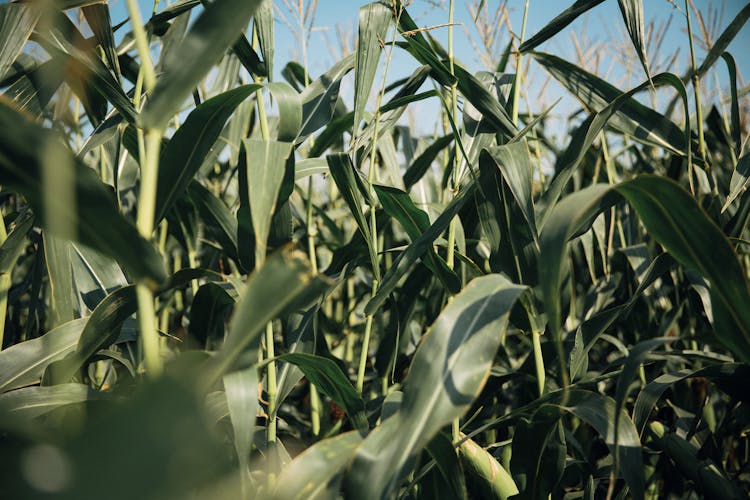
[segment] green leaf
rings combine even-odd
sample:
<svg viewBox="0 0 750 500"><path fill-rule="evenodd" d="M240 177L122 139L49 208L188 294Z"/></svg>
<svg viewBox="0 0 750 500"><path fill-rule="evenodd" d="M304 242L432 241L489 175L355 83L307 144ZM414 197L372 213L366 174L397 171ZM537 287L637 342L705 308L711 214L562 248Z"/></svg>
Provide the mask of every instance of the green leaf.
<svg viewBox="0 0 750 500"><path fill-rule="evenodd" d="M27 243L27 236L33 227L34 221L34 215L29 211L25 211L13 221L13 229L0 246L0 275L11 273L16 264L19 257L24 250Z"/></svg>
<svg viewBox="0 0 750 500"><path fill-rule="evenodd" d="M120 76L120 71L114 35L112 30L110 14L108 5L104 3L96 3L82 8L81 10L85 17L87 22L103 51L110 70L118 79Z"/></svg>
<svg viewBox="0 0 750 500"><path fill-rule="evenodd" d="M122 88L119 81L109 70L92 46L90 48L84 37L70 18L58 12L52 20L44 25L35 39L50 55L64 76L66 82L81 100L94 125L103 120L106 114L106 105L108 101L130 123L135 122L136 112L130 99Z"/></svg>
<svg viewBox="0 0 750 500"><path fill-rule="evenodd" d="M737 256L727 238L690 195L671 180L653 175L644 175L610 188L603 185L595 185L568 196L556 206L540 237L541 254L539 261L539 276L551 331L563 363L560 333L561 317L559 292L563 276L563 265L567 244L571 238L588 230L596 216L619 201L619 196L624 197L636 211L649 234L666 249L675 259L688 268L696 270L711 282L711 298L718 341L743 360L747 360L750 352L750 310L742 305L750 302L750 289Z"/></svg>
<svg viewBox="0 0 750 500"><path fill-rule="evenodd" d="M669 433L661 436L656 436L654 440L654 447L661 450L673 463L682 476L690 480L695 486L697 490L707 498L738 499L746 497L745 492L736 486L730 479L721 472L722 467L709 457L705 457L700 449L682 436L675 433Z"/></svg>
<svg viewBox="0 0 750 500"><path fill-rule="evenodd" d="M557 16L534 35L519 46L519 52L526 52L532 50L554 36L565 28L577 18L590 9L603 2L605 0L576 0L570 7Z"/></svg>
<svg viewBox="0 0 750 500"><path fill-rule="evenodd" d="M687 378L704 377L715 382L723 379L726 386L739 389L748 375L748 368L747 364L727 363L696 369L685 368L674 372L663 374L648 383L639 393L633 408L633 420L638 432L642 434L648 422L648 417L655 408L657 403L665 391L674 384Z"/></svg>
<svg viewBox="0 0 750 500"><path fill-rule="evenodd" d="M337 495L339 488L330 489L330 483L339 484L333 480L341 474L344 468L350 462L363 439L359 432L352 431L327 439L323 440L308 448L283 468L276 482L276 489L271 498L278 500L320 500L336 497L328 495Z"/></svg>
<svg viewBox="0 0 750 500"><path fill-rule="evenodd" d="M618 412L621 425L615 430L615 421L618 416L615 401L608 397L593 392L578 390L574 390L562 396L563 400L556 404L557 407L574 415L594 428L604 440L613 455L616 454L619 470L629 487L631 496L637 500L644 498L645 484L641 445L637 431L630 417L622 411Z"/></svg>
<svg viewBox="0 0 750 500"><path fill-rule="evenodd" d="M381 272L374 264L377 260L377 249L373 247L369 224L365 217L363 210L363 202L361 193L358 187L358 182L356 177L358 174L353 164L349 155L345 153L336 153L327 156L330 174L342 196L346 202L356 222L360 232L369 250L371 263L373 264L373 272L378 280Z"/></svg>
<svg viewBox="0 0 750 500"><path fill-rule="evenodd" d="M234 432L234 444L238 459L243 497L247 497L250 492L250 477L248 469L248 463L255 430L255 421L259 409L258 390L258 373L255 367L225 375L223 380L230 418Z"/></svg>
<svg viewBox="0 0 750 500"><path fill-rule="evenodd" d="M247 349L258 350L257 341L261 332L269 321L297 310L319 297L330 285L330 281L322 275L312 275L308 262L303 253L286 247L270 255L266 263L251 275L241 294L233 316L230 322L230 329L226 337L224 344L217 354L207 362L202 382L208 388L236 364L243 354L255 362L258 358L246 353Z"/></svg>
<svg viewBox="0 0 750 500"><path fill-rule="evenodd" d="M77 403L82 403L94 399L102 399L106 396L91 389L85 384L62 384L48 387L28 387L0 394L0 413L4 419L13 419L17 421L27 421L48 413L62 406Z"/></svg>
<svg viewBox="0 0 750 500"><path fill-rule="evenodd" d="M413 94L421 87L428 77L430 70L429 66L421 66L415 70L391 100L380 108L380 112L378 120L373 119L369 121L364 129L357 136L351 148L357 150L359 154L365 157L369 155L372 149L374 136L377 131L377 140L382 140L390 134L409 103L417 98ZM418 98L437 96L435 90L422 93Z"/></svg>
<svg viewBox="0 0 750 500"><path fill-rule="evenodd" d="M303 113L303 119L298 138L294 142L298 143L323 126L329 123L333 117L337 102L342 78L353 69L356 61L356 54L352 54L339 61L326 72L304 89L301 94Z"/></svg>
<svg viewBox="0 0 750 500"><path fill-rule="evenodd" d="M206 6L178 47L169 53L168 59L164 61L163 71L140 117L141 125L148 128L163 129L172 116L177 113L183 102L218 60L223 56L226 49L235 43L263 0L217 0Z"/></svg>
<svg viewBox="0 0 750 500"><path fill-rule="evenodd" d="M687 154L689 145L679 127L663 115L641 104L634 99L629 98L620 104L617 114L613 118L612 125L640 142L660 147L684 156ZM607 82L556 56L540 53L534 53L534 58L556 79L570 92L574 95L589 112L601 110L620 96L622 92Z"/></svg>
<svg viewBox="0 0 750 500"><path fill-rule="evenodd" d="M739 155L741 144L740 119L737 86L737 66L733 56L728 52L723 52L722 57L726 63L729 75L729 83L731 99L731 138L734 142L735 154Z"/></svg>
<svg viewBox="0 0 750 500"><path fill-rule="evenodd" d="M737 198L741 194L747 189L748 182L750 182L750 154L745 154L739 159L730 179L730 192L724 205L722 208L722 212L726 210Z"/></svg>
<svg viewBox="0 0 750 500"><path fill-rule="evenodd" d="M403 401L397 413L387 421L390 425L379 428L366 439L359 450L347 479L347 489L363 499L388 497L398 485L406 472L407 463L446 425L462 416L480 392L488 375L511 309L525 287L513 284L500 275L488 275L473 280L445 307L422 341L415 355L405 382Z"/></svg>
<svg viewBox="0 0 750 500"><path fill-rule="evenodd" d="M108 347L117 340L122 323L137 311L137 303L135 289L135 285L128 285L114 291L101 301L88 319L79 339L75 351L65 358L48 366L44 378L47 382L60 384L67 381L100 349ZM183 269L172 275L165 285L157 291L156 296L187 284L192 280L211 273L203 270Z"/></svg>
<svg viewBox="0 0 750 500"><path fill-rule="evenodd" d="M427 498L443 498L457 500L467 499L467 491L463 471L454 447L449 437L442 433L438 433L426 447L426 451L435 462L436 466L430 472L420 483L425 490L423 494ZM431 475L434 480L430 481Z"/></svg>
<svg viewBox="0 0 750 500"><path fill-rule="evenodd" d="M415 241L430 228L429 216L414 204L408 194L398 189L385 186L374 185L374 189L386 213L397 220L402 226L411 240ZM447 264L431 247L427 252L423 262L438 278L451 293L457 293L461 287L461 282L458 276L449 268Z"/></svg>
<svg viewBox="0 0 750 500"><path fill-rule="evenodd" d="M671 85L678 91L683 101L684 109L688 110L687 95L686 90L677 76L669 73L660 73L652 78L651 82L645 82L625 93L620 94L599 111L588 116L572 136L569 146L558 160L560 165L559 172L545 193L542 204L547 207L541 215L539 227L543 227L569 180L584 158L586 153L610 119L617 123L620 110L627 111L634 101L632 96L646 88L652 86ZM687 145L688 169L693 168L690 164L692 158L690 142L690 123L688 119L685 124L684 140ZM647 117L641 122L646 126L650 126Z"/></svg>
<svg viewBox="0 0 750 500"><path fill-rule="evenodd" d="M433 76L441 85L450 86L457 81L456 77L452 75L448 67L423 35L420 29L406 10L403 1L399 0L394 4L398 13L398 30L404 37L406 41L396 44L404 48L418 61L422 64L430 66L433 71Z"/></svg>
<svg viewBox="0 0 750 500"><path fill-rule="evenodd" d="M251 75L259 77L268 77L268 70L265 64L252 47L246 37L243 34L233 46L232 49L234 53L242 65Z"/></svg>
<svg viewBox="0 0 750 500"><path fill-rule="evenodd" d="M566 443L563 429L560 423L560 410L556 407L542 405L532 416L530 420L521 419L515 427L512 442L511 469L522 490L519 498L533 500L548 498L560 480L564 471L566 454Z"/></svg>
<svg viewBox="0 0 750 500"><path fill-rule="evenodd" d="M270 81L274 78L273 68L275 44L274 41L274 8L272 0L261 1L261 3L255 15L254 21L262 56L266 71L266 75Z"/></svg>
<svg viewBox="0 0 750 500"><path fill-rule="evenodd" d="M156 224L163 218L179 196L185 191L203 163L205 158L223 130L226 122L238 106L255 91L263 87L259 84L250 84L238 87L206 100L194 109L178 129L162 151L159 164L156 204Z"/></svg>
<svg viewBox="0 0 750 500"><path fill-rule="evenodd" d="M460 461L466 472L467 482L473 491L478 491L482 498L497 500L504 500L518 494L518 489L512 477L492 455L471 439L466 439L458 448Z"/></svg>
<svg viewBox="0 0 750 500"><path fill-rule="evenodd" d="M750 300L750 289L742 266L731 244L724 234L689 194L672 181L654 176L642 176L618 186L617 191L623 195L637 212L648 232L679 262L688 268L696 270L710 282L711 301L713 309L714 325L719 341L741 360L750 361L750 309L746 307Z"/></svg>
<svg viewBox="0 0 750 500"><path fill-rule="evenodd" d="M99 179L94 171L75 158L69 150L59 142L57 135L28 120L25 115L0 102L0 129L7 131L0 138L0 183L16 189L25 196L35 209L35 213L43 215L45 204L43 181L44 163L53 158L57 162L69 162L73 169L74 175L75 202L72 206L56 204L56 220L61 220L75 229L78 241L116 259L135 280L146 280L153 285L164 280L166 275L161 256L151 244L140 236L134 225L121 215L113 194ZM60 231L60 227L49 227L43 219L43 226L53 234Z"/></svg>
<svg viewBox="0 0 750 500"><path fill-rule="evenodd" d="M39 17L39 10L36 5L25 3L7 3L0 6L0 81L7 75L13 64L21 53L25 44L32 32Z"/></svg>
<svg viewBox="0 0 750 500"><path fill-rule="evenodd" d="M629 35L648 80L652 79L651 78L648 66L648 60L645 46L644 31L644 17L642 0L618 0L618 4Z"/></svg>
<svg viewBox="0 0 750 500"><path fill-rule="evenodd" d="M396 260L383 277L377 293L367 304L365 308L365 314L372 314L381 307L388 297L395 289L402 278L409 273L418 260L431 248L435 240L447 229L450 222L457 214L468 200L472 199L477 188L476 184L472 183L464 187L429 228L419 238L412 242L402 254Z"/></svg>
<svg viewBox="0 0 750 500"><path fill-rule="evenodd" d="M382 2L373 2L362 6L359 10L358 39L355 74L354 109L354 132L358 129L373 84L379 61L381 52L386 40L388 28L392 17L391 9Z"/></svg>
<svg viewBox="0 0 750 500"><path fill-rule="evenodd" d="M80 306L74 284L71 262L72 258L72 245L70 241L55 237L45 232L43 238L44 254L50 286L51 326L58 326L81 316Z"/></svg>
<svg viewBox="0 0 750 500"><path fill-rule="evenodd" d="M325 158L316 157L312 157L301 160L295 162L295 180L299 180L317 174L324 174L329 172L328 163Z"/></svg>
<svg viewBox="0 0 750 500"><path fill-rule="evenodd" d="M238 245L237 238L238 231L237 226L237 220L232 214L224 202L219 198L214 195L205 187L194 180L188 187L188 193L202 218L208 230L213 233L225 253L236 262L239 263Z"/></svg>
<svg viewBox="0 0 750 500"><path fill-rule="evenodd" d="M502 133L510 137L514 137L518 131L505 109L500 103L497 98L490 93L480 81L459 65L454 65L454 72L458 80L457 87L460 92L482 115L485 121L492 127L494 131Z"/></svg>
<svg viewBox="0 0 750 500"><path fill-rule="evenodd" d="M190 310L190 321L187 332L202 346L212 347L212 341L222 341L224 336L224 327L232 307L235 303L237 298L237 292L231 284L225 283L210 282L200 286L193 298Z"/></svg>
<svg viewBox="0 0 750 500"><path fill-rule="evenodd" d="M320 391L338 404L344 409L356 428L362 431L366 431L368 427L364 402L349 380L336 363L330 359L306 353L288 353L277 357L276 360L293 364L301 370L312 384L316 386Z"/></svg>
<svg viewBox="0 0 750 500"><path fill-rule="evenodd" d="M250 211L255 238L256 262L262 262L265 255L268 237L272 218L284 177L286 161L292 151L291 143L272 141L261 141L250 139L244 139L243 143L246 151L247 188Z"/></svg>
<svg viewBox="0 0 750 500"><path fill-rule="evenodd" d="M431 142L418 157L416 157L403 175L403 181L407 191L424 176L442 150L444 150L453 140L453 134L448 134L437 139Z"/></svg>
<svg viewBox="0 0 750 500"><path fill-rule="evenodd" d="M499 169L529 227L529 231L535 243L538 244L538 240L532 195L532 180L533 170L525 140L506 145L493 147L483 150L483 154L488 155Z"/></svg>
<svg viewBox="0 0 750 500"><path fill-rule="evenodd" d="M74 349L86 322L86 319L76 319L58 326L40 337L20 343L0 352L0 393L26 386L38 384L46 367L50 363L63 357Z"/></svg>

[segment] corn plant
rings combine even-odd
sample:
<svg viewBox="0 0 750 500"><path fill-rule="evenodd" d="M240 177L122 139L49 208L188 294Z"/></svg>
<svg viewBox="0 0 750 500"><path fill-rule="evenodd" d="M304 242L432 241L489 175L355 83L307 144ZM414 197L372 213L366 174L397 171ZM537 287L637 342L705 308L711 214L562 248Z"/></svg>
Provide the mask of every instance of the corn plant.
<svg viewBox="0 0 750 500"><path fill-rule="evenodd" d="M642 1L617 1L639 85L620 88L579 64L537 49L604 0L576 0L538 32L526 37L526 18L535 1L509 2L523 8L522 26L514 35L486 27L481 60L494 66L473 73L454 57L456 1L448 0L444 25L420 28L404 0L362 3L356 27L356 49L320 75L310 75L307 45L317 2L253 0L179 0L143 13L137 0L127 0L127 21L114 25L108 3L88 0L31 0L0 5L0 489L11 498L567 498L746 497L750 491L749 407L750 317L747 110L734 58L726 50L750 16L748 3L712 43L703 38L704 59L694 53L696 11L689 1L679 7L691 64L681 72L652 72ZM580 104L558 146L552 105L538 109L529 97L529 63L559 83ZM274 16L283 16L295 31L302 60L281 63L275 49ZM433 135L403 124L406 111L420 103L432 104L441 117ZM727 75L726 100L708 95L700 83L715 70ZM388 67L398 51L410 56L412 75L394 82ZM470 5L475 19L492 6L483 0ZM447 30L447 47L432 35Z"/></svg>

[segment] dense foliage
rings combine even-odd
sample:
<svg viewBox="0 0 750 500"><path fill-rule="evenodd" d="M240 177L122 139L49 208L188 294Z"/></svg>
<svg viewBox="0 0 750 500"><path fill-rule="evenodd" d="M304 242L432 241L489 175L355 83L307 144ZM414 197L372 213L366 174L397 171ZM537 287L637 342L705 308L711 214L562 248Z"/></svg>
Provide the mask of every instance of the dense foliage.
<svg viewBox="0 0 750 500"><path fill-rule="evenodd" d="M750 421L750 289L748 282L749 171L746 106L728 47L750 16L749 3L684 75L649 71L642 1L618 1L631 52L647 79L625 92L583 67L536 49L603 0L577 0L534 36L504 46L491 70L472 74L453 59L453 0L448 3L447 48L413 21L406 1L373 2L360 7L356 50L315 79L307 74L306 60L285 64L282 82L267 78L274 73L274 5L266 0L179 0L142 19L136 0L128 0L128 22L113 27L106 1L34 0L0 5L0 356L0 489L11 498L507 498L746 497L750 491L748 432ZM552 138L550 108L523 107L526 74L512 71L532 60L580 102L561 149ZM432 102L442 118L442 132L429 137L403 124L404 112L418 101ZM718 69L728 76L727 107L701 93L701 78ZM390 81L387 68L395 51L410 55L414 71L406 80ZM659 108L642 104L657 88L670 104ZM303 46L311 9L298 2ZM685 46L694 52L688 1ZM341 81L353 85L353 99L345 98Z"/></svg>

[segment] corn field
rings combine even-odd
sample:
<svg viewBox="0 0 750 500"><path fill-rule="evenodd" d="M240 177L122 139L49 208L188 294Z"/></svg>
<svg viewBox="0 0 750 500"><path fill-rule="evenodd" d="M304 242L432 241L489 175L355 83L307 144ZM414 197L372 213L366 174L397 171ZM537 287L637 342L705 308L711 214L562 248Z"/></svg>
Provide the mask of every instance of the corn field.
<svg viewBox="0 0 750 500"><path fill-rule="evenodd" d="M729 48L750 17L750 3L707 41L701 11L690 0L670 2L684 33L681 48L690 64L654 63L653 34L642 0L616 0L621 17L609 20L626 36L620 49L643 81L619 85L577 60L541 51L547 40L569 46L568 28L605 0L569 0L549 14L541 31L526 34L526 18L536 1L473 1L469 6L479 31L480 70L467 68L456 56L453 39L467 36L454 17L468 2L429 2L445 16L440 26L420 26L410 0L354 2L353 47L321 74L312 74L308 46L317 0L189 0L150 4L127 0L122 23L106 0L30 0L0 4L0 429L0 494L3 498L126 499L482 499L747 498L750 493L750 229L748 91ZM535 99L530 67L576 102L571 113ZM281 16L296 32L299 61L280 55ZM415 109L436 111L431 132L407 119ZM401 80L390 73L393 57L407 57L411 74ZM523 20L519 27L495 21L510 5ZM706 89L721 80L721 96Z"/></svg>

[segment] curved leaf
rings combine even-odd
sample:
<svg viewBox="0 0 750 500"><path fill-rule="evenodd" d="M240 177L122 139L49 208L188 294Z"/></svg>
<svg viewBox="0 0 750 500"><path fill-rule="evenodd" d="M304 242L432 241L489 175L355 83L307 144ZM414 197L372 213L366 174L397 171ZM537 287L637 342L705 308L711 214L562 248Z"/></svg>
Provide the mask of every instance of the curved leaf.
<svg viewBox="0 0 750 500"><path fill-rule="evenodd" d="M62 358L74 349L86 323L86 319L76 319L61 325L51 330L41 337L16 344L0 353L0 393L26 386L38 384L48 364Z"/></svg>
<svg viewBox="0 0 750 500"><path fill-rule="evenodd" d="M392 13L388 6L381 2L373 2L362 6L359 10L358 40L355 73L354 110L354 130L358 129L369 95L377 69L381 52L386 40L388 28L392 17Z"/></svg>
<svg viewBox="0 0 750 500"><path fill-rule="evenodd" d="M33 30L39 15L39 10L34 4L20 3L7 3L0 6L0 81L4 78L17 58L21 53L26 42Z"/></svg>
<svg viewBox="0 0 750 500"><path fill-rule="evenodd" d="M155 218L156 224L163 218L179 196L184 192L203 163L206 156L220 135L226 122L240 103L263 86L259 84L250 84L238 87L215 96L203 102L191 112L163 149L160 157L157 189Z"/></svg>
<svg viewBox="0 0 750 500"><path fill-rule="evenodd" d="M140 117L141 125L148 128L162 129L179 109L182 103L224 53L240 36L260 4L262 0L218 0L206 5L179 46L169 53L163 67L164 72L153 91L151 97L146 104Z"/></svg>
<svg viewBox="0 0 750 500"><path fill-rule="evenodd" d="M571 6L556 17L537 33L523 43L519 48L519 52L526 52L532 50L561 31L581 15L590 9L603 2L605 0L577 0Z"/></svg>
<svg viewBox="0 0 750 500"><path fill-rule="evenodd" d="M357 431L351 431L319 442L310 447L298 456L290 463L284 467L276 482L277 486L271 498L279 500L305 500L312 499L319 500L333 498L338 494L337 488L333 492L329 492L329 485L335 476L340 474L343 468L349 463L363 438Z"/></svg>
<svg viewBox="0 0 750 500"><path fill-rule="evenodd" d="M415 355L406 380L402 404L397 413L387 421L390 425L382 426L368 437L359 449L347 480L347 490L364 499L387 497L398 485L406 471L406 466L440 429L464 413L479 393L488 375L511 309L525 287L513 284L500 275L489 275L472 280L443 310L424 338ZM432 383L423 384L426 379Z"/></svg>
<svg viewBox="0 0 750 500"><path fill-rule="evenodd" d="M135 280L149 280L153 286L165 279L166 275L162 258L153 246L139 235L135 226L121 215L113 193L99 179L94 171L73 156L72 152L60 143L56 135L27 119L25 115L9 107L4 101L0 100L0 128L6 132L0 136L0 183L13 187L23 194L35 208L35 213L43 215L45 205L43 181L44 163L53 157L57 162L69 162L75 174L74 185L76 203L72 206L56 206L56 218L75 228L78 241L116 259ZM49 227L44 223L44 228L54 234L60 227Z"/></svg>

